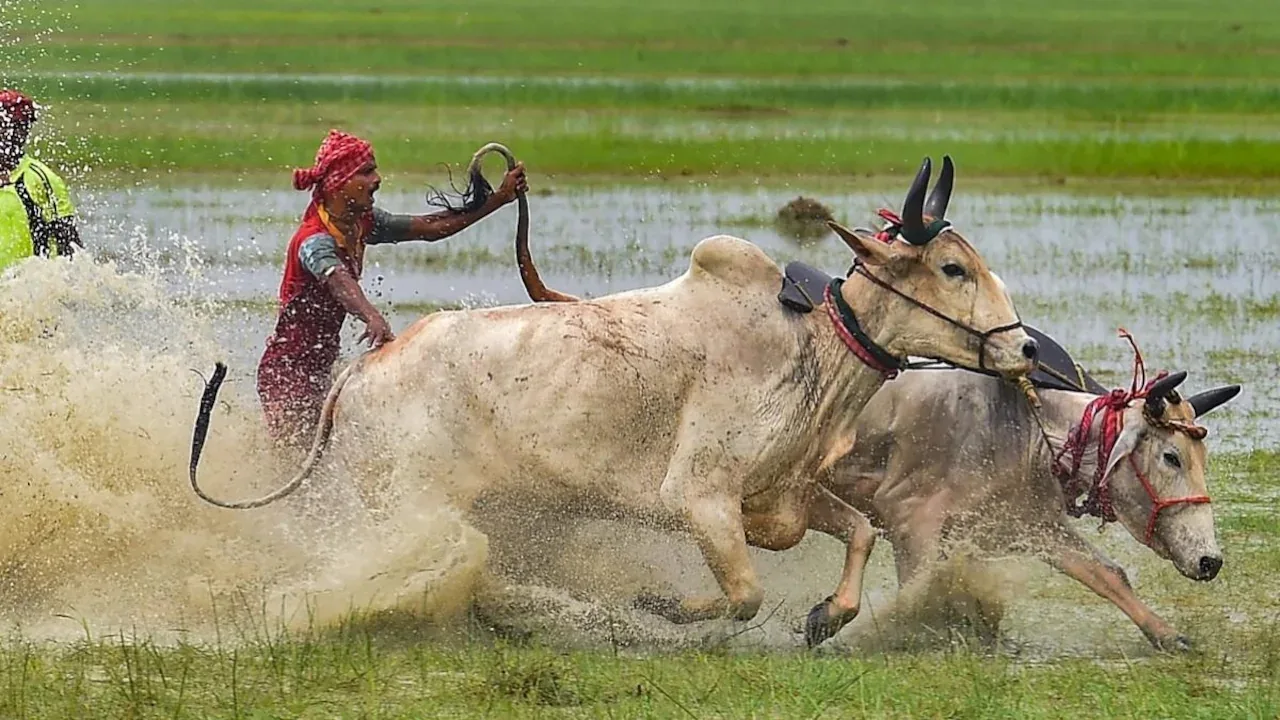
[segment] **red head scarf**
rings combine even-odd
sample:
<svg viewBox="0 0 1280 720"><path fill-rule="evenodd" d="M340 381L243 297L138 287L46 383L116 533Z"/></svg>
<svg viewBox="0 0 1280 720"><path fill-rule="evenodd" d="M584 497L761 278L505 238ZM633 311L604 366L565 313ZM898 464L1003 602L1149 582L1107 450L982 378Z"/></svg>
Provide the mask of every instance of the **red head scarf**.
<svg viewBox="0 0 1280 720"><path fill-rule="evenodd" d="M370 143L354 136L337 130L331 129L316 154L314 165L310 168L293 170L293 186L299 190L313 189L313 194L318 196L321 191L330 193L335 191L348 181L362 167L373 158L373 151Z"/></svg>
<svg viewBox="0 0 1280 720"><path fill-rule="evenodd" d="M30 97L15 89L0 90L0 112L7 116L16 126L29 127L37 118L37 107Z"/></svg>

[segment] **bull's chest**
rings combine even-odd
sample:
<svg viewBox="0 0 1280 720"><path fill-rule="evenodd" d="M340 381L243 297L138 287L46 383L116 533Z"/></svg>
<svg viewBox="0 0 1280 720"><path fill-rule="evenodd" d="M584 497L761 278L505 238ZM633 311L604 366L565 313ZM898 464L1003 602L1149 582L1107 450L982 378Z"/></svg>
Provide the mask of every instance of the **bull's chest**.
<svg viewBox="0 0 1280 720"><path fill-rule="evenodd" d="M763 465L758 473L754 473L744 488L742 509L746 512L766 512L772 508L799 502L807 505L810 494L824 473L838 461L852 451L855 435L852 428L840 427L819 435L806 443L798 443L793 452Z"/></svg>

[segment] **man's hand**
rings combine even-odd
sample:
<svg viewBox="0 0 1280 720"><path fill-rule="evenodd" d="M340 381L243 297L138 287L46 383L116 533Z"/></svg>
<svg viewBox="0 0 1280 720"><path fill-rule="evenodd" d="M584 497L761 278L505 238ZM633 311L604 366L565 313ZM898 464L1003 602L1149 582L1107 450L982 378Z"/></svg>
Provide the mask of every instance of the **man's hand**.
<svg viewBox="0 0 1280 720"><path fill-rule="evenodd" d="M506 173L500 187L495 193L504 205L515 200L518 193L527 193L528 185L523 162L518 162L514 167Z"/></svg>
<svg viewBox="0 0 1280 720"><path fill-rule="evenodd" d="M396 339L387 321L379 314L375 314L367 324L364 333L359 337L359 342L363 342L369 340L371 350L377 349L386 343Z"/></svg>
<svg viewBox="0 0 1280 720"><path fill-rule="evenodd" d="M371 351L396 338L386 320L364 295L357 281L350 275L345 266L339 265L325 276L324 284L348 312L366 322L365 330L357 342L369 340Z"/></svg>

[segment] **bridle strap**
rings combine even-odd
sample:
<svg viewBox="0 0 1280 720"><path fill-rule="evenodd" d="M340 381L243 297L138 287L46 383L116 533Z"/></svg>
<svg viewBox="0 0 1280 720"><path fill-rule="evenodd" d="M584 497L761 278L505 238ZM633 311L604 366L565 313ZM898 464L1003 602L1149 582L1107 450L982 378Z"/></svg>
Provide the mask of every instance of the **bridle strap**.
<svg viewBox="0 0 1280 720"><path fill-rule="evenodd" d="M1208 504L1212 502L1208 495L1195 495L1169 499L1160 499L1154 488L1141 470L1131 454L1128 459L1131 467L1147 493L1152 503L1152 509L1145 530L1143 544L1149 547L1160 513L1170 507L1185 504Z"/></svg>
<svg viewBox="0 0 1280 720"><path fill-rule="evenodd" d="M1007 332L1019 329L1023 327L1021 320L984 331L980 331L945 314L918 300L900 291L871 272L866 267L859 259L855 259L849 275L860 274L881 288L894 294L926 312L979 339L978 368L985 371L985 351L991 336L1003 332Z"/></svg>
<svg viewBox="0 0 1280 720"><path fill-rule="evenodd" d="M904 359L896 357L880 346L863 331L852 309L844 300L840 291L843 281L839 278L833 278L824 289L824 304L837 333L845 344L864 364L883 375L886 380L893 379L905 366Z"/></svg>

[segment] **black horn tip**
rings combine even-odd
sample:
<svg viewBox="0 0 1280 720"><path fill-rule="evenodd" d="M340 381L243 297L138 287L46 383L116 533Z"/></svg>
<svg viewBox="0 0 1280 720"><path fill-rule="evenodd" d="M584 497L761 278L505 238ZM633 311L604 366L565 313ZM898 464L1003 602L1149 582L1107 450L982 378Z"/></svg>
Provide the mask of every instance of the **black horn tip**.
<svg viewBox="0 0 1280 720"><path fill-rule="evenodd" d="M1180 385L1187 378L1187 371L1179 371L1170 374L1154 382L1151 387L1149 392L1148 397L1153 398L1158 398L1163 400L1166 395Z"/></svg>
<svg viewBox="0 0 1280 720"><path fill-rule="evenodd" d="M924 227L923 216L925 197L931 173L931 161L930 157L925 157L907 193L904 203L902 215L903 224L902 231L902 237L912 245L924 245L930 240Z"/></svg>
<svg viewBox="0 0 1280 720"><path fill-rule="evenodd" d="M1194 415L1198 417L1207 413L1231 400L1238 395L1241 390L1241 385L1228 385L1199 393L1187 399L1194 411Z"/></svg>
<svg viewBox="0 0 1280 720"><path fill-rule="evenodd" d="M924 206L923 213L934 221L944 219L954 187L954 168L949 155L944 155L942 168L937 181Z"/></svg>

